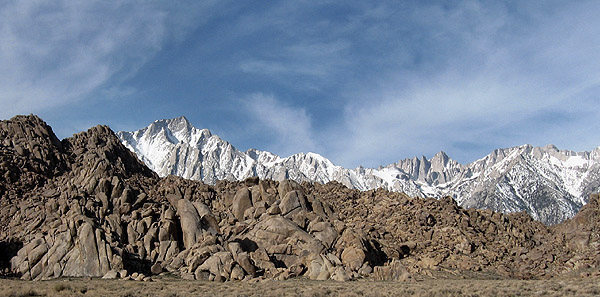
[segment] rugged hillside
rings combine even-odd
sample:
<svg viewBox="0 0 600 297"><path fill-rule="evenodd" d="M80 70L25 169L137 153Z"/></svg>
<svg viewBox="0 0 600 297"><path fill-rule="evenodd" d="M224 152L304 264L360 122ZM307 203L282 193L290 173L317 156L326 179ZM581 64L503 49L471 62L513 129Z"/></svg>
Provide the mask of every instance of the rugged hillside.
<svg viewBox="0 0 600 297"><path fill-rule="evenodd" d="M134 132L119 132L118 136L125 146L137 154L147 165L161 176L175 175L212 184L221 179L242 180L253 175L263 179L304 181L324 183L336 181L354 189L365 190L381 188L422 197L436 197L453 196L462 207L484 208L505 213L525 211L535 219L548 224L555 224L573 216L587 201L590 194L600 191L600 148L590 152L562 151L553 146L540 147L524 146L496 150L489 155L470 164L463 165L449 158L443 151L428 159L424 157L403 160L377 169L366 168L348 169L335 165L327 159L315 153L302 153L283 158L268 152L253 150L242 152L209 131L195 128L183 117L173 119L156 121L145 128Z"/></svg>
<svg viewBox="0 0 600 297"><path fill-rule="evenodd" d="M482 272L498 276L526 278L552 276L566 272L600 266L598 215L600 206L597 195L573 219L553 227L547 227L524 213L505 215L487 210L461 209L452 198L436 199L411 198L405 194L383 190L357 191L336 182L325 184L248 178L243 181L219 181L214 186L173 176L160 178L137 159L107 126L98 126L59 142L48 125L35 116L20 116L0 123L0 133L3 137L0 158L0 267L5 275L13 274L30 281L64 276L123 277L148 280L150 275L167 271L187 279L207 279L216 281L264 278L283 279L299 276L315 279L347 280L364 277L377 279L402 280L440 270L457 274Z"/></svg>

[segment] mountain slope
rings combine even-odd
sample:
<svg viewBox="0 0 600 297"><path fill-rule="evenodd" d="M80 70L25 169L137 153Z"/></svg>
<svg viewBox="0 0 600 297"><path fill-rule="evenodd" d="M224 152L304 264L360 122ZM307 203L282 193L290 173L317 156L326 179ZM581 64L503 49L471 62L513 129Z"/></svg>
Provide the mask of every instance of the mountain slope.
<svg viewBox="0 0 600 297"><path fill-rule="evenodd" d="M132 132L117 132L118 136L125 146L137 154L147 165L161 176L174 175L202 181L209 184L215 184L217 180L240 180L253 176L277 180L290 179L300 182L305 181L325 183L332 181L337 181L351 188L367 190L381 187L391 191L404 192L413 196L453 196L462 207L487 208L502 212L527 211L533 218L548 224L555 224L573 216L587 201L589 195L600 190L600 147L591 152L575 152L558 149L551 145L544 147L533 147L529 145L496 150L487 156L472 163L464 165L457 162L441 151L430 159L425 157L408 159L377 169L367 168L346 169L315 153L300 153L284 158L268 152L253 149L243 152L207 130L194 128L184 116L179 118L156 121L145 128Z"/></svg>

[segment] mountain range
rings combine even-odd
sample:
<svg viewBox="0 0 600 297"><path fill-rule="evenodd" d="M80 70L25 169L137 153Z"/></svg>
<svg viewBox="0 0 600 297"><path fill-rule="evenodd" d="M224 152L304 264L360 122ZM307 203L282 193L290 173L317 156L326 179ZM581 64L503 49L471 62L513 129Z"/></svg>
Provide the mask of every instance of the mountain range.
<svg viewBox="0 0 600 297"><path fill-rule="evenodd" d="M160 176L174 175L214 185L219 180L242 180L249 177L257 176L262 179L305 181L324 183L336 181L350 188L365 190L381 188L414 196L439 198L445 196L452 196L460 206L468 208L482 208L507 213L525 211L535 219L547 224L557 224L575 215L580 208L588 202L589 195L600 190L600 146L592 151L576 152L558 149L553 145L538 147L527 145L495 150L485 157L468 164L460 164L441 151L429 159L425 157L407 159L379 168L362 168L348 169L334 164L326 158L316 153L298 153L285 158L266 151L253 149L241 151L208 130L195 128L184 116L172 119L159 120L142 129L131 132L121 131L116 134L123 144L137 155L146 165Z"/></svg>

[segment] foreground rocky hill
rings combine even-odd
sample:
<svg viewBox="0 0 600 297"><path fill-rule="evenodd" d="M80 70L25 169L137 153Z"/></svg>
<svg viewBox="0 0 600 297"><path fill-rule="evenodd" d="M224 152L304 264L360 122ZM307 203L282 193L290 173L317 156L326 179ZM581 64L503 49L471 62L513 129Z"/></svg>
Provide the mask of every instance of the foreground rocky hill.
<svg viewBox="0 0 600 297"><path fill-rule="evenodd" d="M535 219L547 224L556 224L574 216L581 207L587 203L590 194L600 192L600 147L588 153L559 150L554 146L536 147L529 145L497 150L474 162L463 165L453 160L442 151L430 159L423 157L402 160L384 167L347 169L336 165L324 157L314 153L300 153L283 158L269 152L256 150L240 151L228 142L206 129L197 129L184 117L171 119L155 121L145 128L132 132L118 132L117 134L124 145L137 154L144 163L161 176L174 175L201 181L213 185L219 180L242 180L246 178L256 176L262 179L306 181L324 183L336 181L348 187L363 190L382 188L415 196L440 198L446 196L454 197L460 206L490 209L496 211L506 213L525 211Z"/></svg>
<svg viewBox="0 0 600 297"><path fill-rule="evenodd" d="M442 271L457 274L484 273L502 277L528 278L553 276L572 271L585 271L600 268L600 203L597 195L572 219L550 228L523 213L503 214L487 210L463 209L451 198L437 199L413 198L401 193L384 190L357 191L335 182L324 184L265 180L254 177L241 181L219 181L214 186L173 176L160 178L135 157L107 126L99 126L60 141L43 121L35 116L18 116L0 123L0 267L4 275L15 275L28 280L40 280L65 276L124 277L147 280L151 275L169 272L186 279L230 280L283 279L300 276L321 280L332 279L342 281L364 277L385 280L406 280L416 275Z"/></svg>

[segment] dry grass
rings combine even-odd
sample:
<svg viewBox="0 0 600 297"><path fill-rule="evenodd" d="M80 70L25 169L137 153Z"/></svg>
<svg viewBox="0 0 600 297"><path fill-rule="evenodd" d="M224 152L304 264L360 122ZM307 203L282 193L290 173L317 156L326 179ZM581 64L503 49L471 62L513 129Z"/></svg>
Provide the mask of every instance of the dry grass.
<svg viewBox="0 0 600 297"><path fill-rule="evenodd" d="M591 296L600 295L600 278L536 280L495 280L449 279L438 280L430 279L406 283L392 282L358 281L342 283L330 281L323 282L300 279L284 281L265 281L258 283L237 282L219 283L196 281L187 281L170 278L164 278L149 282L141 282L117 280L83 279L64 279L36 282L0 279L0 296L162 296L168 297L185 296L333 296L493 296Z"/></svg>

